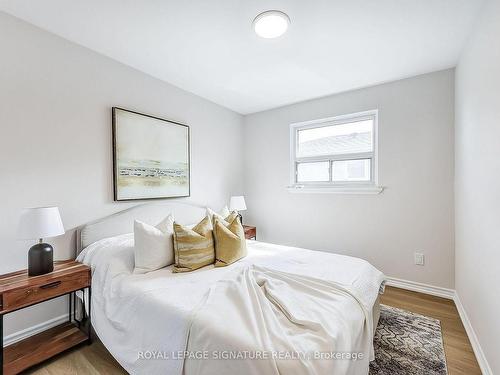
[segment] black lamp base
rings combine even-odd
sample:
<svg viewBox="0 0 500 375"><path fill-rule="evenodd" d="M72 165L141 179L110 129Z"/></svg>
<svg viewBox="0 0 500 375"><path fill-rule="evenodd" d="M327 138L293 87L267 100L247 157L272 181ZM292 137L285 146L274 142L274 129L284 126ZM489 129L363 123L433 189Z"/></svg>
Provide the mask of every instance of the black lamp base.
<svg viewBox="0 0 500 375"><path fill-rule="evenodd" d="M28 275L33 276L42 275L53 271L53 250L52 246L46 243L38 243L30 248L28 254Z"/></svg>

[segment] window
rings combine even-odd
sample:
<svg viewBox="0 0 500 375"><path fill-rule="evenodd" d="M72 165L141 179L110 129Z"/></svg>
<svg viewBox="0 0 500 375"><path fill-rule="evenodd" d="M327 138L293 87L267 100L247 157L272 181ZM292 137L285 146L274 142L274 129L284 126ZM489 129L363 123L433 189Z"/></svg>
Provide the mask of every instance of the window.
<svg viewBox="0 0 500 375"><path fill-rule="evenodd" d="M291 190L303 189L308 191L315 190L348 192L357 190L363 192L378 192L382 190L376 186L377 180L377 123L378 111L374 110L365 112L312 121L290 125L291 155Z"/></svg>

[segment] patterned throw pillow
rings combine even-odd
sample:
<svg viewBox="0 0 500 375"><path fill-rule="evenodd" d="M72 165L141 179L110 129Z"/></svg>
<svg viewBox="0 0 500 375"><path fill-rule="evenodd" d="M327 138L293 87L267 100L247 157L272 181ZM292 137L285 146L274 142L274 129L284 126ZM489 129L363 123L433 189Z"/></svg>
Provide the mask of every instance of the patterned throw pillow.
<svg viewBox="0 0 500 375"><path fill-rule="evenodd" d="M225 221L215 218L215 221L213 231L215 243L215 267L220 267L229 265L246 256L247 254L246 242L244 230L237 214L232 217L228 217Z"/></svg>
<svg viewBox="0 0 500 375"><path fill-rule="evenodd" d="M174 230L174 245L175 265L172 272L189 272L214 263L215 254L211 221L208 216L191 229L174 222L173 226Z"/></svg>

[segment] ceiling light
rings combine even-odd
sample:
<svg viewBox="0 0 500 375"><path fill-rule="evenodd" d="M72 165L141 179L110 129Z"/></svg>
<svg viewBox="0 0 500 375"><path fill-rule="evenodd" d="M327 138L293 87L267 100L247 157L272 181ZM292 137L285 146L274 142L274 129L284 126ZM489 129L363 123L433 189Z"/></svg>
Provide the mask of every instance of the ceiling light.
<svg viewBox="0 0 500 375"><path fill-rule="evenodd" d="M280 11L274 10L270 10L261 13L254 18L253 25L254 29L257 35L264 38L275 38L283 35L286 31L290 22L289 17L284 13Z"/></svg>

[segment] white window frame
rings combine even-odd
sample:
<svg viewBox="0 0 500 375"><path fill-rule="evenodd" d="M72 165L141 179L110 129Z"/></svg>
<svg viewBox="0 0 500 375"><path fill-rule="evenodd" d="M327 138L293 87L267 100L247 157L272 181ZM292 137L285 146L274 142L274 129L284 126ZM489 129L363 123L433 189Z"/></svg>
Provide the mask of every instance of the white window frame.
<svg viewBox="0 0 500 375"><path fill-rule="evenodd" d="M288 188L289 192L317 192L322 193L326 192L341 193L355 193L378 194L384 189L378 185L378 110L370 110L361 112L296 123L290 125L290 184ZM317 128L325 126L340 125L364 120L373 120L373 152L343 154L307 157L297 157L297 145L298 131L306 129ZM370 181L356 181L336 182L332 181L332 165L334 161L345 160L358 160L361 159L371 159L371 166ZM297 182L297 163L318 162L323 161L329 161L330 182Z"/></svg>

